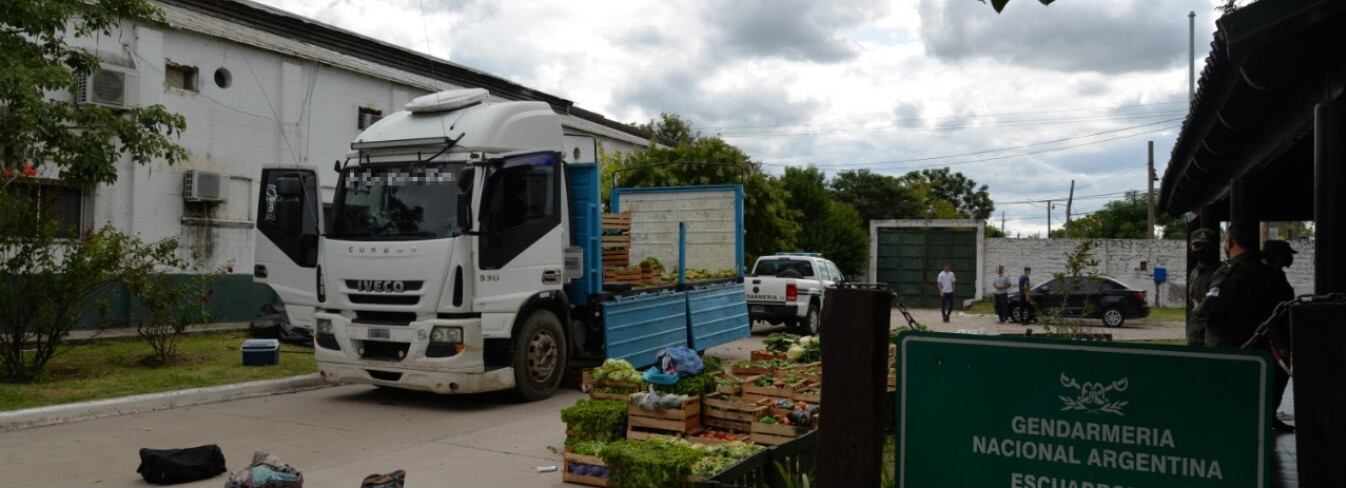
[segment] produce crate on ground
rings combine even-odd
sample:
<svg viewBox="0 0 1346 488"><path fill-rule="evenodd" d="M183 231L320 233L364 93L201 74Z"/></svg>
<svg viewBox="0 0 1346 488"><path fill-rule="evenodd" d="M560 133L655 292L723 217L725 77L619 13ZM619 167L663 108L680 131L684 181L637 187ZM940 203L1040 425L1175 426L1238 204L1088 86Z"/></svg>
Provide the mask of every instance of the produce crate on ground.
<svg viewBox="0 0 1346 488"><path fill-rule="evenodd" d="M765 404L749 402L740 397L719 393L704 396L703 403L703 422L706 426L734 432L751 433L751 423L755 420L766 414L767 408Z"/></svg>
<svg viewBox="0 0 1346 488"><path fill-rule="evenodd" d="M815 405L819 404L821 401L821 386L816 384L809 384L796 391L793 400L798 402L802 402Z"/></svg>
<svg viewBox="0 0 1346 488"><path fill-rule="evenodd" d="M580 455L566 450L563 454L564 468L561 473L564 482L599 487L608 487L608 468L601 459L595 456Z"/></svg>
<svg viewBox="0 0 1346 488"><path fill-rule="evenodd" d="M753 360L745 361L741 360L734 363L731 367L732 374L742 377L748 377L760 375L775 375L779 370L788 369L794 365L784 360Z"/></svg>
<svg viewBox="0 0 1346 488"><path fill-rule="evenodd" d="M750 352L750 358L753 360L766 360L779 359L783 360L787 358L785 353L776 353L763 349L761 350L754 350Z"/></svg>
<svg viewBox="0 0 1346 488"><path fill-rule="evenodd" d="M726 394L732 396L738 396L742 394L742 379L738 377L722 371L711 373L716 379L716 392Z"/></svg>
<svg viewBox="0 0 1346 488"><path fill-rule="evenodd" d="M684 437L698 433L701 429L701 421L702 403L700 397L687 397L678 407L661 410L654 410L641 407L637 401L638 396L632 396L629 401L627 439L634 439L646 438L650 435L666 435L678 437Z"/></svg>
<svg viewBox="0 0 1346 488"><path fill-rule="evenodd" d="M642 388L640 384L631 382L610 380L606 379L602 380L593 380L592 369L584 370L583 377L583 391L587 392L591 398L598 399L628 401L631 393L639 392Z"/></svg>
<svg viewBox="0 0 1346 488"><path fill-rule="evenodd" d="M730 432L726 430L708 429L703 430L699 435L686 438L690 442L711 445L722 444L735 441L739 442L750 443L750 434L746 432Z"/></svg>
<svg viewBox="0 0 1346 488"><path fill-rule="evenodd" d="M804 386L803 382L788 383L784 380L774 375L759 375L746 380L743 385L743 395L745 400L754 401L765 399L793 399L795 392Z"/></svg>
<svg viewBox="0 0 1346 488"><path fill-rule="evenodd" d="M816 384L821 384L822 374L821 362L812 363L803 364L791 368L786 371L800 375L806 381ZM779 371L777 374L780 375Z"/></svg>
<svg viewBox="0 0 1346 488"><path fill-rule="evenodd" d="M791 426L778 423L764 423L759 420L752 423L751 428L752 428L751 435L753 443L764 445L778 445L786 443L813 430L808 427Z"/></svg>

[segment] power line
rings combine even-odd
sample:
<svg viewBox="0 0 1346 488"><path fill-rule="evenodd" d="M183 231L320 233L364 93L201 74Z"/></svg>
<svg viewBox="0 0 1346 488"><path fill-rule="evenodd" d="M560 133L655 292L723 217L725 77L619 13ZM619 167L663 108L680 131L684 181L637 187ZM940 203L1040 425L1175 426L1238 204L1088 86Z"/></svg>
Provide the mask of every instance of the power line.
<svg viewBox="0 0 1346 488"><path fill-rule="evenodd" d="M913 131L939 132L968 129L1006 127L1026 127L1064 124L1097 121L1124 121L1150 119L1158 117L1172 117L1176 115L1185 115L1185 111L1113 116L1097 116L1055 119L1022 120L980 124L976 123L956 126L917 127L910 128L902 127L883 127L864 129L829 130L806 132L786 132L766 133L760 132L738 133L716 133L717 136L728 139L815 136L839 134L851 135L898 131Z"/></svg>
<svg viewBox="0 0 1346 488"><path fill-rule="evenodd" d="M1079 112L1112 112L1120 109L1166 105L1189 104L1186 100L1165 102L1145 103L1103 107L1012 112L1005 112L982 114L976 114L929 118L923 117L914 117L895 119L885 116L877 116L865 118L856 118L827 123L813 124L784 124L762 125L711 126L702 128L709 131L726 130L780 128L840 125L850 125L876 121L894 122L899 121L946 120L955 120L985 117L1011 116Z"/></svg>

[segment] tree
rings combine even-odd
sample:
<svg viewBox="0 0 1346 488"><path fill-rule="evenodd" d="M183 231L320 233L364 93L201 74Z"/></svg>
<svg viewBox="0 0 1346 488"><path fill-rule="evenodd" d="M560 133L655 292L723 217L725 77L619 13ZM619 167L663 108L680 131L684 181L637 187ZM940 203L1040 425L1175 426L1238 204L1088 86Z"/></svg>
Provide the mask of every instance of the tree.
<svg viewBox="0 0 1346 488"><path fill-rule="evenodd" d="M637 125L637 129L644 133L655 142L671 146L683 144L688 144L701 137L700 133L693 130L691 123L676 114L660 113L660 119Z"/></svg>
<svg viewBox="0 0 1346 488"><path fill-rule="evenodd" d="M874 173L867 169L841 171L832 180L830 186L834 198L856 209L863 221L866 229L870 220L922 218L924 205L920 198L896 177Z"/></svg>
<svg viewBox="0 0 1346 488"><path fill-rule="evenodd" d="M958 172L953 172L947 168L927 169L908 173L899 180L920 192L924 190L928 213L933 214L945 213L942 208L941 201L949 203L956 212L957 218L987 220L995 210L986 185L978 186L975 181Z"/></svg>
<svg viewBox="0 0 1346 488"><path fill-rule="evenodd" d="M1051 231L1051 237L1064 237L1067 228L1071 238L1108 239L1146 239L1151 237L1148 228L1148 213L1147 204L1140 192L1132 191L1126 193L1122 199L1110 201L1101 209L1087 215L1075 218L1063 228ZM1167 239L1184 239L1186 235L1185 222L1162 214L1157 219L1156 225L1164 227L1163 237Z"/></svg>
<svg viewBox="0 0 1346 488"><path fill-rule="evenodd" d="M0 73L0 114L0 168L11 178L23 166L40 167L49 163L59 168L61 178L69 183L80 185L111 182L116 179L116 163L124 154L140 165L159 157L170 162L185 158L185 151L170 139L185 130L185 118L170 113L160 105L119 110L51 98L48 93L73 90L77 79L93 72L99 65L96 55L67 45L67 35L85 36L97 33L109 35L119 19L153 21L161 16L160 11L145 0L7 0L0 3L0 66L6 66Z"/></svg>
<svg viewBox="0 0 1346 488"><path fill-rule="evenodd" d="M1001 13L1007 4L1008 4L1009 0L991 0L990 2L993 7L997 13ZM1055 1L1053 0L1039 0L1042 5L1049 5ZM987 0L978 0L985 4Z"/></svg>
<svg viewBox="0 0 1346 488"><path fill-rule="evenodd" d="M611 165L619 186L627 187L680 185L741 184L744 188L744 216L746 232L745 252L750 263L758 256L793 248L796 231L795 212L787 202L787 193L778 180L762 171L760 164L752 162L745 152L717 137L702 137L694 135L692 139L673 146L655 146L636 154L615 156L605 160L604 165ZM665 115L655 128L657 134L665 124L686 124L676 116ZM695 135L688 124L687 132ZM682 129L669 130L678 134Z"/></svg>
<svg viewBox="0 0 1346 488"><path fill-rule="evenodd" d="M833 199L827 188L823 172L815 168L804 168L788 167L780 180L788 192L791 205L798 213L796 222L799 230L795 240L796 248L802 251L819 252L834 262L848 275L857 275L865 271L868 247L867 231L861 216L853 207Z"/></svg>
<svg viewBox="0 0 1346 488"><path fill-rule="evenodd" d="M57 225L44 210L53 203L29 197L25 188L35 183L41 167L49 165L64 183L86 188L116 180L118 163L124 156L141 165L157 159L171 164L185 157L185 151L172 140L185 129L185 119L157 105L119 110L71 102L55 94L75 88L77 80L95 71L100 63L94 54L69 46L66 39L100 33L107 37L119 21L153 22L161 18L161 12L145 0L7 0L0 3L0 95L0 351L6 381L30 381L36 379L74 325L92 317L102 317L106 308L101 296L116 283L130 257L146 250L138 242L107 227L72 239L57 238Z"/></svg>

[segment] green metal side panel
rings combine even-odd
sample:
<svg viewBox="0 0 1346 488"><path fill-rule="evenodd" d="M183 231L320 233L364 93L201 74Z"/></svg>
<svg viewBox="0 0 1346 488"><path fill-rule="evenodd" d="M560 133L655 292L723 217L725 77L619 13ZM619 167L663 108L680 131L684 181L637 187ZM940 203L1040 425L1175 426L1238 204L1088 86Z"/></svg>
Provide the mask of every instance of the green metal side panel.
<svg viewBox="0 0 1346 488"><path fill-rule="evenodd" d="M212 323L250 321L258 316L262 305L266 303L281 304L278 296L268 285L255 283L251 274L235 274L221 277L213 286L208 307ZM134 326L144 319L144 314L135 298L129 294L123 286L116 285L95 300L105 300L107 305L107 314L102 321L105 325L112 327L123 327ZM95 329L99 323L98 317L86 317L76 325L77 329ZM196 275L182 274L173 274L173 279L181 283Z"/></svg>
<svg viewBox="0 0 1346 488"><path fill-rule="evenodd" d="M975 297L977 245L976 228L880 228L878 232L876 280L887 284L900 295L908 306L927 308L938 308L940 300L934 282L944 263L950 263L957 278L955 293L960 302Z"/></svg>

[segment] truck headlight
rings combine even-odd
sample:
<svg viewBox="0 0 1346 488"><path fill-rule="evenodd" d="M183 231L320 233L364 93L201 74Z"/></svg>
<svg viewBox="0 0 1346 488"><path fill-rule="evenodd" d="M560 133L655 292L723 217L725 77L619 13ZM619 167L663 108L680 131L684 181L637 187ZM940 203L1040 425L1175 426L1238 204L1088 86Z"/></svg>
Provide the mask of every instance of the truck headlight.
<svg viewBox="0 0 1346 488"><path fill-rule="evenodd" d="M340 344L337 341L333 332L334 328L331 319L316 318L315 323L316 334L315 339L318 346L330 350L341 350Z"/></svg>
<svg viewBox="0 0 1346 488"><path fill-rule="evenodd" d="M429 338L431 343L461 343L463 335L461 327L434 327Z"/></svg>
<svg viewBox="0 0 1346 488"><path fill-rule="evenodd" d="M333 334L333 328L331 320L319 318L315 322L315 326L317 334Z"/></svg>

